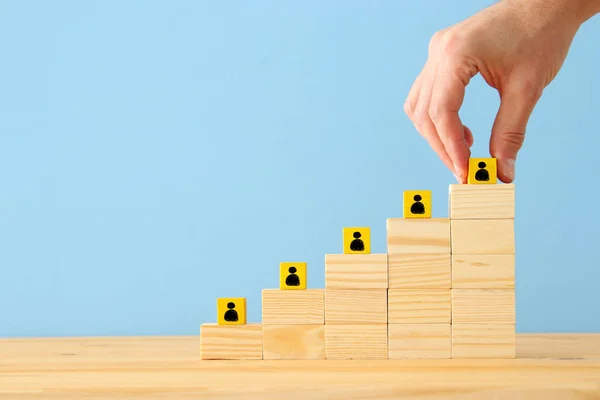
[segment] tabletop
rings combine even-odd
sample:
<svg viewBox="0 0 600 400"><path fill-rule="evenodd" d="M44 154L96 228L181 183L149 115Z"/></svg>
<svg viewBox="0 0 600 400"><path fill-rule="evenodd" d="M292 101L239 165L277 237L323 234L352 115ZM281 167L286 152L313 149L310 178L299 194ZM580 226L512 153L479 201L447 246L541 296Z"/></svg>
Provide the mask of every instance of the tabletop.
<svg viewBox="0 0 600 400"><path fill-rule="evenodd" d="M404 399L432 400L437 399L545 399L600 399L600 334L517 334L517 360L364 360L276 361L204 361L199 359L199 337L121 337L0 339L0 399L114 399L265 399L303 400Z"/></svg>

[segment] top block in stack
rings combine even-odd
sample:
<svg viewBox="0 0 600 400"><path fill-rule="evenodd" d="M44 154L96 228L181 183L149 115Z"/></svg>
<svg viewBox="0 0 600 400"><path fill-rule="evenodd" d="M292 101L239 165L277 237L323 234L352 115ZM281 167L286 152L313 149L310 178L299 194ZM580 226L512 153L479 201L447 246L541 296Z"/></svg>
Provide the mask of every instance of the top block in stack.
<svg viewBox="0 0 600 400"><path fill-rule="evenodd" d="M450 218L432 218L431 190L411 190L404 192L404 213L403 218L389 218L387 222L388 283L390 289L449 289L451 284L451 261Z"/></svg>
<svg viewBox="0 0 600 400"><path fill-rule="evenodd" d="M343 254L325 254L325 285L326 289L387 289L388 282L387 271L387 254L371 254L370 227L349 227L343 229Z"/></svg>

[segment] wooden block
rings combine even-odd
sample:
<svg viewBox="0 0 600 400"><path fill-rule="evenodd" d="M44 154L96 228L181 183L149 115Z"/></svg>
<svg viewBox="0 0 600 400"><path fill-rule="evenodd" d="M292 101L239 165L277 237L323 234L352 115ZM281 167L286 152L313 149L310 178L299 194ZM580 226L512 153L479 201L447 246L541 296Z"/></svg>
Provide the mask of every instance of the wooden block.
<svg viewBox="0 0 600 400"><path fill-rule="evenodd" d="M246 298L219 298L217 301L217 323L220 325L242 325L246 324Z"/></svg>
<svg viewBox="0 0 600 400"><path fill-rule="evenodd" d="M325 285L326 289L368 289L381 288L386 289L388 286L388 271L387 254L327 254L325 257Z"/></svg>
<svg viewBox="0 0 600 400"><path fill-rule="evenodd" d="M390 324L388 328L389 348L389 359L450 359L452 355L451 325L449 324Z"/></svg>
<svg viewBox="0 0 600 400"><path fill-rule="evenodd" d="M325 289L325 324L346 324L350 325L371 324L387 324L387 289Z"/></svg>
<svg viewBox="0 0 600 400"><path fill-rule="evenodd" d="M515 215L515 184L479 185L451 184L449 187L449 211L450 219L514 219Z"/></svg>
<svg viewBox="0 0 600 400"><path fill-rule="evenodd" d="M511 324L479 324L461 323L452 325L452 358L460 359L473 358L486 358L490 359L497 358L505 358L512 359L516 358L516 340L515 325Z"/></svg>
<svg viewBox="0 0 600 400"><path fill-rule="evenodd" d="M312 360L325 359L325 325L263 325L263 358L266 360L270 359L279 360Z"/></svg>
<svg viewBox="0 0 600 400"><path fill-rule="evenodd" d="M305 290L307 281L307 262L282 262L280 265L280 290Z"/></svg>
<svg viewBox="0 0 600 400"><path fill-rule="evenodd" d="M343 229L343 254L370 254L371 248L370 231L370 227L348 227Z"/></svg>
<svg viewBox="0 0 600 400"><path fill-rule="evenodd" d="M388 324L362 325L331 325L325 324L325 343L326 359L346 360L351 359L388 359Z"/></svg>
<svg viewBox="0 0 600 400"><path fill-rule="evenodd" d="M514 289L451 289L452 319L453 324L469 323L494 324L515 324L515 293Z"/></svg>
<svg viewBox="0 0 600 400"><path fill-rule="evenodd" d="M310 289L298 291L290 290L264 289L262 292L262 320L263 324L276 324L280 325L297 324L324 324L324 293L323 289Z"/></svg>
<svg viewBox="0 0 600 400"><path fill-rule="evenodd" d="M387 221L387 245L389 254L397 254L401 253L416 254L429 253L446 254L450 254L450 218L444 218L413 219L395 218L389 218Z"/></svg>
<svg viewBox="0 0 600 400"><path fill-rule="evenodd" d="M388 254L388 286L390 289L423 288L428 288L451 289L451 256L449 253L441 254L400 254Z"/></svg>
<svg viewBox="0 0 600 400"><path fill-rule="evenodd" d="M497 160L494 158L470 158L469 161L468 175L467 184L497 184Z"/></svg>
<svg viewBox="0 0 600 400"><path fill-rule="evenodd" d="M451 324L451 289L388 289L388 323L393 324Z"/></svg>
<svg viewBox="0 0 600 400"><path fill-rule="evenodd" d="M452 288L487 288L510 289L515 288L515 254L503 254L479 255L452 255Z"/></svg>
<svg viewBox="0 0 600 400"><path fill-rule="evenodd" d="M431 190L408 190L403 192L403 218L431 218L432 212L432 194Z"/></svg>
<svg viewBox="0 0 600 400"><path fill-rule="evenodd" d="M489 219L485 220L451 220L452 252L453 255L495 254L515 254L514 220L510 219Z"/></svg>
<svg viewBox="0 0 600 400"><path fill-rule="evenodd" d="M204 324L201 327L200 337L201 359L206 360L214 359L233 360L258 360L262 359L263 343L263 333L261 324L231 325Z"/></svg>

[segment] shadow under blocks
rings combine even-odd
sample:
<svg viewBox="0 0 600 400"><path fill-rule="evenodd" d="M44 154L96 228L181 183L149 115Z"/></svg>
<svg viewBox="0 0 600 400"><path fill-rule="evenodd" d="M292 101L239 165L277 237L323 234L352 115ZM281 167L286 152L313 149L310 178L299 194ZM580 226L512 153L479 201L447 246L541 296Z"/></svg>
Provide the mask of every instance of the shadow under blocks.
<svg viewBox="0 0 600 400"><path fill-rule="evenodd" d="M515 239L514 235L515 185L499 183L496 178L496 160L492 158L471 158L467 184L449 184L448 218L432 218L432 194L430 190L404 190L402 217L387 218L386 224L387 253L371 254L371 228L362 226L343 227L341 234L341 250L324 256L325 288L307 287L308 266L304 261L285 261L272 271L279 274L279 287L262 289L262 322L246 322L246 298L217 298L216 323L202 323L200 330L201 360L341 360L364 359L488 359L515 358Z"/></svg>

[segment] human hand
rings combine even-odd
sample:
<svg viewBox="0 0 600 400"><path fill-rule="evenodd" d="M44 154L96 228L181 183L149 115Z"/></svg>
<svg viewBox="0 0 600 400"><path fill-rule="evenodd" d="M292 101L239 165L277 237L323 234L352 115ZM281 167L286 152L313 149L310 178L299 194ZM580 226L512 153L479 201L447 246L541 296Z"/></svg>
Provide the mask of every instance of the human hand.
<svg viewBox="0 0 600 400"><path fill-rule="evenodd" d="M515 161L524 141L528 120L544 89L555 77L562 66L572 41L581 24L597 11L599 0L503 0L457 24L434 34L430 42L428 59L422 71L415 81L409 93L404 106L405 111L419 132L423 136L460 183L465 183L468 171L468 162L474 134L461 122L458 112L463 103L466 87L472 77L480 73L487 83L499 92L501 103L492 128L489 146L491 156L496 158L498 163L498 179L507 184L515 179Z"/></svg>

